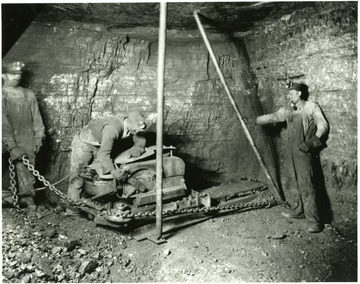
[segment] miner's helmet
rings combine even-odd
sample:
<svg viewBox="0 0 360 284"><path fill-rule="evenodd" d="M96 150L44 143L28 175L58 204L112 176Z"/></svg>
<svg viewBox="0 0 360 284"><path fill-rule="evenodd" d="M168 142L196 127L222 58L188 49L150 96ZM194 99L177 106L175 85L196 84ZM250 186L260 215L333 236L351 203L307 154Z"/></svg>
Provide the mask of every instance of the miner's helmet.
<svg viewBox="0 0 360 284"><path fill-rule="evenodd" d="M23 70L24 72L25 63L20 61L16 61L14 62L3 62L2 67L2 74L22 74Z"/></svg>
<svg viewBox="0 0 360 284"><path fill-rule="evenodd" d="M146 126L145 119L143 115L138 111L130 111L127 116L130 127L132 129L136 131L141 132L145 131L147 127Z"/></svg>

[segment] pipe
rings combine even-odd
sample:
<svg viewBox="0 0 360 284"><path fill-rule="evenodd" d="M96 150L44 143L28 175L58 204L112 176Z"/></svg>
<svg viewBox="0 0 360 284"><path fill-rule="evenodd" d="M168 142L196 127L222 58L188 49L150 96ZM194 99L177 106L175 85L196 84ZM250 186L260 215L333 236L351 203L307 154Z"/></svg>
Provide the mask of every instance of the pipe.
<svg viewBox="0 0 360 284"><path fill-rule="evenodd" d="M239 109L228 87L222 72L219 66L215 55L200 20L198 11L194 11L194 16L206 46L222 83L229 98L233 106L240 121L242 127L254 151L256 156L260 163L261 167L263 170L270 183L274 189L276 196L278 200L284 202L281 194L269 172L262 158L246 125Z"/></svg>
<svg viewBox="0 0 360 284"><path fill-rule="evenodd" d="M156 231L158 240L162 238L162 193L163 161L163 121L164 99L164 85L165 63L165 56L166 48L165 50L166 34L166 11L167 7L166 2L160 2L160 13L159 36L158 60L157 77L157 112L156 145Z"/></svg>

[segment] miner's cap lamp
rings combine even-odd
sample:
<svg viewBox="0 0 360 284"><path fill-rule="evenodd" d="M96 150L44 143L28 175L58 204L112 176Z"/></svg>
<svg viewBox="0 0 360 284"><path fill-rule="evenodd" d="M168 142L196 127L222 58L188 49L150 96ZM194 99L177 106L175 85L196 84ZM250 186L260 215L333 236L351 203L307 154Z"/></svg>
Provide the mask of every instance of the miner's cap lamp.
<svg viewBox="0 0 360 284"><path fill-rule="evenodd" d="M288 81L287 84L287 88L289 88L291 90L295 90L299 91L303 93L303 92L307 91L308 87L308 86L302 83L297 83L290 81Z"/></svg>
<svg viewBox="0 0 360 284"><path fill-rule="evenodd" d="M13 62L4 62L2 65L2 73L5 74L22 74L23 71L25 66L25 63L20 61L17 61Z"/></svg>
<svg viewBox="0 0 360 284"><path fill-rule="evenodd" d="M134 130L141 131L145 131L146 129L146 125L144 116L138 111L130 111L127 116L129 123Z"/></svg>

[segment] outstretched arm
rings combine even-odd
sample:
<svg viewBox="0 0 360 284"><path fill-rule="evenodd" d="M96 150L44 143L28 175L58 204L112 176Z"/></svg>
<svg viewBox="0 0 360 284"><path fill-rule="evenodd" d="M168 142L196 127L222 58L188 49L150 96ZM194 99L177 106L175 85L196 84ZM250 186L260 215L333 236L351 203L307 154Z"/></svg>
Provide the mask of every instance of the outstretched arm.
<svg viewBox="0 0 360 284"><path fill-rule="evenodd" d="M276 112L269 114L264 115L256 117L256 124L259 125L264 125L272 123L284 122L286 119L285 108L281 108Z"/></svg>

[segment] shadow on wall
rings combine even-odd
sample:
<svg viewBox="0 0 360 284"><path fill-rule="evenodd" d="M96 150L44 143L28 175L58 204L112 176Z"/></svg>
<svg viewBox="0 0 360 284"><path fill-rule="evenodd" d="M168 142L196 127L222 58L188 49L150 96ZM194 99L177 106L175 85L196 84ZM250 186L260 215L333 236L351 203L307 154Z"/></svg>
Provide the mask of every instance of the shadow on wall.
<svg viewBox="0 0 360 284"><path fill-rule="evenodd" d="M314 184L316 191L316 202L318 206L320 217L324 223L328 223L330 224L333 220L333 212L331 206L330 199L326 187L325 178L321 162L320 155L313 161L314 180ZM328 124L329 128L327 134L322 138L323 146L320 151L327 147L326 141L328 140L331 128L327 118L322 109L321 108L322 113Z"/></svg>
<svg viewBox="0 0 360 284"><path fill-rule="evenodd" d="M325 224L330 224L333 220L333 212L331 206L329 197L326 188L325 184L325 180L323 170L321 165L320 156L313 161L314 173L314 178L315 176L314 182L317 193L316 198L316 202L318 206L320 217Z"/></svg>
<svg viewBox="0 0 360 284"><path fill-rule="evenodd" d="M49 133L49 126L47 125L48 121L46 114L44 110L44 103L42 100L42 94L40 94L31 88L31 84L29 83L33 81L34 73L30 70L30 64L32 69L37 69L38 65L33 63L25 62L26 67L22 75L20 85L25 88L29 88L34 91L38 102L40 112L45 128L45 135L42 146L40 150L36 156L36 166L35 168L39 171L41 175L47 175L49 172L49 166L52 162L55 157L54 156L58 156L59 150L54 148L54 139L51 135L55 133ZM36 188L45 186L36 179ZM61 172L59 169L57 174L53 173L56 177ZM59 146L61 144L55 143ZM53 156L49 154L52 152Z"/></svg>
<svg viewBox="0 0 360 284"><path fill-rule="evenodd" d="M185 176L184 176L187 187L187 188L192 189L196 191L200 191L211 187L220 185L222 183L219 181L221 178L221 174L216 172L206 171L202 169L195 164L187 162L186 165ZM189 158L192 158L187 155L181 154L177 155L185 161L191 159Z"/></svg>
<svg viewBox="0 0 360 284"><path fill-rule="evenodd" d="M202 169L198 166L190 162L194 158L187 154L181 153L181 146L186 144L186 139L181 137L164 133L163 142L163 146L173 146L177 149L174 151L174 155L182 159L185 163L185 173L184 177L187 188L196 190L200 190L208 188L220 184L218 182L220 174L215 172L210 172ZM147 140L147 147L154 145L156 145L156 132L148 132L145 136ZM129 147L130 141L129 144L120 147Z"/></svg>
<svg viewBox="0 0 360 284"><path fill-rule="evenodd" d="M21 80L20 82L20 86L24 87L25 88L29 88L30 83L32 75L32 72L28 70L24 70L22 74ZM26 65L27 65L26 61L25 64Z"/></svg>

